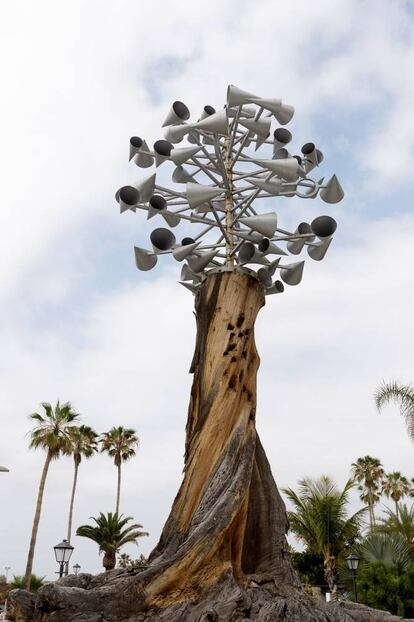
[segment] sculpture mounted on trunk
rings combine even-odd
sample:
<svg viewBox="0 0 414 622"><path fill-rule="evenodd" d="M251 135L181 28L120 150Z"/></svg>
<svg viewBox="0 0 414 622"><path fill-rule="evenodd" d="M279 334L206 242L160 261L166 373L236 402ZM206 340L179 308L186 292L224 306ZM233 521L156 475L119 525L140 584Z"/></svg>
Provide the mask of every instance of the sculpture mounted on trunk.
<svg viewBox="0 0 414 622"><path fill-rule="evenodd" d="M335 175L326 182L309 177L323 161L323 153L311 142L304 143L298 156L288 153L293 135L284 127L291 119L295 110L278 99L265 99L230 85L225 107L217 112L209 105L205 106L199 120L190 124L190 112L184 103L175 101L164 123L164 139L157 140L150 150L145 140L136 136L130 139L130 159L140 168L156 167L156 171L134 185L121 187L116 194L121 213L145 211L149 220L156 217L163 222L150 233L148 247L134 247L137 269L150 271L165 254L182 263L181 283L194 294L197 325L196 347L190 371L194 375L186 429L184 477L158 544L149 557L147 568L131 572L114 571L95 577L81 574L44 587L38 595L32 620L131 622L150 620L209 622L229 620L296 621L315 620L337 622L392 620L385 614L350 604L326 603L306 595L293 571L286 542L287 522L285 509L256 429L256 377L259 361L254 340L254 323L267 295L283 293L285 284L293 287L301 282L304 263L298 256L303 252L317 262L325 257L337 225L330 215L322 215L309 222L301 222L291 231L280 228L275 206L289 208L289 199L296 197L311 200L318 196L329 205L343 199L343 191ZM172 164L172 185L165 181L165 169ZM180 242L174 232L180 224L183 228ZM18 610L19 594L11 599Z"/></svg>

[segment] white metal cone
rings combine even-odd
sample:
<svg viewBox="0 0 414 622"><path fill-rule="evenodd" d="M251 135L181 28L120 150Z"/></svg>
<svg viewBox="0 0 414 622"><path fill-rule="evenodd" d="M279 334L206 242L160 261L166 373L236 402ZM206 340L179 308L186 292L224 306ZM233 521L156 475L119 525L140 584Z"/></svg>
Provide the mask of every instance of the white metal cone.
<svg viewBox="0 0 414 622"><path fill-rule="evenodd" d="M185 245L183 246L176 247L172 252L173 257L178 261L182 261L192 254L193 252L197 247L200 243L201 242L193 242L195 243Z"/></svg>
<svg viewBox="0 0 414 622"><path fill-rule="evenodd" d="M256 252L255 252L251 258L243 260L242 260L239 255L239 260L241 265L250 264L254 264L267 265L270 263L265 256L262 255Z"/></svg>
<svg viewBox="0 0 414 622"><path fill-rule="evenodd" d="M183 164L200 150L200 147L185 147L183 148L173 148L170 154L170 158L177 167Z"/></svg>
<svg viewBox="0 0 414 622"><path fill-rule="evenodd" d="M186 183L191 182L196 183L193 178L193 175L182 166L179 166L174 169L172 176L172 181L176 183Z"/></svg>
<svg viewBox="0 0 414 622"><path fill-rule="evenodd" d="M150 176L139 182L136 186L139 193L140 198L140 202L143 203L147 202L153 196L155 188L156 172Z"/></svg>
<svg viewBox="0 0 414 622"><path fill-rule="evenodd" d="M268 118L261 118L256 121L252 119L240 119L239 124L253 132L259 136L265 139L269 136L271 124L271 119L267 117Z"/></svg>
<svg viewBox="0 0 414 622"><path fill-rule="evenodd" d="M209 252L201 254L196 257L188 257L188 263L190 267L193 272L198 273L205 269L211 261L215 256L218 250L214 250Z"/></svg>
<svg viewBox="0 0 414 622"><path fill-rule="evenodd" d="M268 138L269 134L265 137L262 137L258 136L257 140L256 138L255 151L256 151L265 143L267 138Z"/></svg>
<svg viewBox="0 0 414 622"><path fill-rule="evenodd" d="M181 102L177 102L179 101L173 103L167 116L162 126L164 127L177 124L181 124L189 118L189 112L187 107ZM177 111L182 113L177 115ZM176 107L178 103L178 108Z"/></svg>
<svg viewBox="0 0 414 622"><path fill-rule="evenodd" d="M139 137L133 137L130 139L129 154L129 162L138 152L139 154L140 149L142 149L143 143L142 139L139 139ZM131 141L135 138L141 140L141 144L139 147L134 145Z"/></svg>
<svg viewBox="0 0 414 622"><path fill-rule="evenodd" d="M266 286L266 287L270 287L272 283L272 277L267 269L263 267L258 270L257 273L258 278L262 284Z"/></svg>
<svg viewBox="0 0 414 622"><path fill-rule="evenodd" d="M259 97L251 101L259 106L264 108L269 111L273 113L276 113L280 111L282 106L282 100L280 99L271 99L261 98Z"/></svg>
<svg viewBox="0 0 414 622"><path fill-rule="evenodd" d="M270 288L269 288L265 291L265 295L269 295L283 293L284 289L283 283L281 281L277 280L276 280Z"/></svg>
<svg viewBox="0 0 414 622"><path fill-rule="evenodd" d="M272 195L276 196L283 190L283 186L281 180L271 180L267 181L263 179L251 178L247 180L257 187Z"/></svg>
<svg viewBox="0 0 414 622"><path fill-rule="evenodd" d="M141 168L146 168L151 167L154 161L154 157L149 154L149 147L144 139L141 147L134 157L133 160L135 164Z"/></svg>
<svg viewBox="0 0 414 622"><path fill-rule="evenodd" d="M186 134L192 129L192 124L181 124L179 125L172 125L167 127L164 131L164 138L170 142L174 144L180 143L183 139Z"/></svg>
<svg viewBox="0 0 414 622"><path fill-rule="evenodd" d="M320 242L316 244L308 245L307 250L309 256L314 260L319 261L323 259L332 241L332 238L326 238Z"/></svg>
<svg viewBox="0 0 414 622"><path fill-rule="evenodd" d="M169 157L164 155L159 154L155 152L155 161L157 169L162 163L163 163L168 160L169 160Z"/></svg>
<svg viewBox="0 0 414 622"><path fill-rule="evenodd" d="M270 238L274 235L277 227L277 214L273 212L252 216L242 217L239 220L240 222L251 229L260 233L264 236Z"/></svg>
<svg viewBox="0 0 414 622"><path fill-rule="evenodd" d="M228 119L226 109L223 109L219 111L192 125L193 128L205 131L224 135L228 133Z"/></svg>
<svg viewBox="0 0 414 622"><path fill-rule="evenodd" d="M156 255L150 251L139 247L134 246L135 258L135 262L138 269L142 271L147 271L152 269L156 264L158 259Z"/></svg>
<svg viewBox="0 0 414 622"><path fill-rule="evenodd" d="M282 125L285 125L290 122L294 114L295 110L293 106L287 105L282 104L282 105L279 111L275 112L274 115L279 123Z"/></svg>
<svg viewBox="0 0 414 622"><path fill-rule="evenodd" d="M268 267L267 269L272 276L275 274L276 270L279 266L280 260L281 259L279 256L278 258L271 262Z"/></svg>
<svg viewBox="0 0 414 622"><path fill-rule="evenodd" d="M342 200L344 196L344 192L340 184L336 175L334 174L327 183L325 188L320 191L320 195L321 199L328 203L336 203Z"/></svg>
<svg viewBox="0 0 414 622"><path fill-rule="evenodd" d="M257 163L261 166L268 169L287 181L296 181L299 176L303 177L307 176L294 157L288 157L288 158L272 160L258 160Z"/></svg>
<svg viewBox="0 0 414 622"><path fill-rule="evenodd" d="M252 103L254 99L257 99L257 96L253 94L243 90L233 85L229 85L227 92L227 106L229 107L238 106L247 103Z"/></svg>
<svg viewBox="0 0 414 622"><path fill-rule="evenodd" d="M176 227L180 222L180 216L175 214L162 212L160 213L168 225L172 228Z"/></svg>
<svg viewBox="0 0 414 622"><path fill-rule="evenodd" d="M263 238L261 242L259 244L259 251L264 255L268 255L272 254L284 256L288 254L281 248L277 245L272 242L267 238ZM265 250L262 250L263 247L262 244L265 240L269 243L264 246L266 246Z"/></svg>
<svg viewBox="0 0 414 622"><path fill-rule="evenodd" d="M189 264L184 264L181 270L180 278L182 281L186 281L191 280L196 282L200 282L200 277L193 272L188 265Z"/></svg>
<svg viewBox="0 0 414 622"><path fill-rule="evenodd" d="M293 286L298 285L302 279L304 265L304 261L299 262L286 265L280 267L280 275L283 281L287 284Z"/></svg>
<svg viewBox="0 0 414 622"><path fill-rule="evenodd" d="M287 248L290 253L296 255L300 254L305 244L306 240L306 238L299 238L301 239L292 240L287 242Z"/></svg>
<svg viewBox="0 0 414 622"><path fill-rule="evenodd" d="M195 208L202 204L223 194L224 190L200 184L192 183L187 183L186 191L188 202L191 208Z"/></svg>

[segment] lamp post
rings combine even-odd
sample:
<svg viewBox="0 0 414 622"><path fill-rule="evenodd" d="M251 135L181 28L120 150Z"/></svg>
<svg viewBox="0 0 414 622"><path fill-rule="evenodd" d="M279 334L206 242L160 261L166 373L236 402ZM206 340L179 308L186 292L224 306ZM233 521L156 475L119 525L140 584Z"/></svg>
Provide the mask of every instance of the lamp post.
<svg viewBox="0 0 414 622"><path fill-rule="evenodd" d="M350 554L346 559L346 560L349 570L351 570L353 578L353 582L354 596L355 602L358 602L357 595L357 586L356 579L359 563L360 560L358 556L354 554Z"/></svg>
<svg viewBox="0 0 414 622"><path fill-rule="evenodd" d="M81 568L81 567L78 563L73 566L73 570L76 577L78 575L79 571Z"/></svg>
<svg viewBox="0 0 414 622"><path fill-rule="evenodd" d="M57 574L59 574L59 578L62 578L64 573L65 564L69 562L71 556L74 548L65 538L62 542L54 546L55 555L56 559L59 565L59 570Z"/></svg>
<svg viewBox="0 0 414 622"><path fill-rule="evenodd" d="M6 584L8 581L8 574L11 568L10 566L5 566L5 571L6 571L5 576Z"/></svg>

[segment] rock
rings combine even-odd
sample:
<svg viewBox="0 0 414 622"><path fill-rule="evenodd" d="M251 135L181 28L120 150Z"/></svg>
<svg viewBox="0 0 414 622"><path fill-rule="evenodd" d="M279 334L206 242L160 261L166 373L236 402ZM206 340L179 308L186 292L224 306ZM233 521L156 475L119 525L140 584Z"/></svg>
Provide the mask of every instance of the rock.
<svg viewBox="0 0 414 622"><path fill-rule="evenodd" d="M6 613L6 620L11 620L15 622L32 622L35 609L35 595L28 591L20 589L15 589L10 591L7 598Z"/></svg>

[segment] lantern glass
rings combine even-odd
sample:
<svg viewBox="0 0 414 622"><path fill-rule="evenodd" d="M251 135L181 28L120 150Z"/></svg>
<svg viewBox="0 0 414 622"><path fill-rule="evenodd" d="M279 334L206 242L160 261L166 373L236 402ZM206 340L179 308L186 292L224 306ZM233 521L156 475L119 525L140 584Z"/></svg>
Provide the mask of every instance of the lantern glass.
<svg viewBox="0 0 414 622"><path fill-rule="evenodd" d="M357 571L358 567L360 561L358 556L354 554L350 554L346 559L348 567L351 571Z"/></svg>
<svg viewBox="0 0 414 622"><path fill-rule="evenodd" d="M55 555L57 563L65 563L69 562L71 556L74 548L67 540L63 540L63 541L54 547Z"/></svg>

